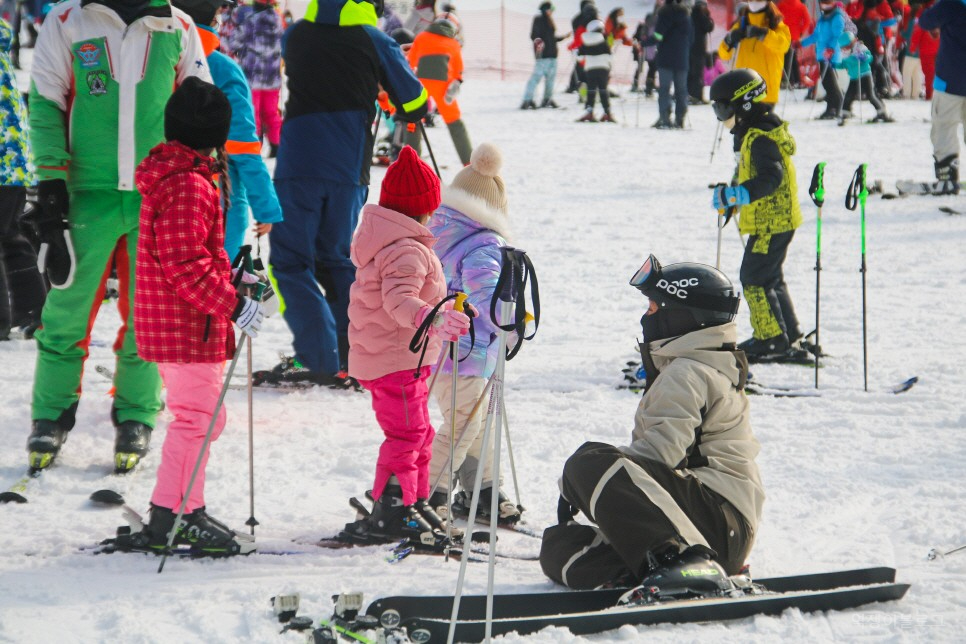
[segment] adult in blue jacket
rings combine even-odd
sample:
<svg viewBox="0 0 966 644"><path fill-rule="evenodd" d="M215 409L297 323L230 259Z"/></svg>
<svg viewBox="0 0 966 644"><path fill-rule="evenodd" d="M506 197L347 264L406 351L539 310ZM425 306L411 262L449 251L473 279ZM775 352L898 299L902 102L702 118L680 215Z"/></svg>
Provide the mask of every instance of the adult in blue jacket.
<svg viewBox="0 0 966 644"><path fill-rule="evenodd" d="M256 134L251 91L243 72L237 62L218 51L220 40L214 27L216 14L225 0L173 0L172 4L190 15L195 22L207 59L214 84L227 96L232 108L232 116L226 148L228 155L230 185L229 206L226 216L225 248L230 259L234 259L243 243L251 209L254 214L256 235L268 234L273 224L282 221L282 210L268 171L261 154L261 144Z"/></svg>
<svg viewBox="0 0 966 644"><path fill-rule="evenodd" d="M933 194L959 194L959 144L957 133L959 123L963 125L966 138L966 34L966 0L941 0L922 13L919 19L919 27L928 31L940 30L940 42L936 62L936 74L933 85L934 90L931 111L931 139L934 150L934 167L937 180L932 187Z"/></svg>
<svg viewBox="0 0 966 644"><path fill-rule="evenodd" d="M820 64L822 85L825 91L826 111L817 118L822 120L837 119L841 108L843 97L833 68L839 68L841 61L840 38L845 29L846 14L835 0L820 0L821 14L811 34L801 40L801 47L807 47L814 44L817 58Z"/></svg>
<svg viewBox="0 0 966 644"><path fill-rule="evenodd" d="M416 122L426 113L427 92L413 73L397 42L377 28L376 6L365 0L310 0L305 16L286 31L282 53L289 90L274 177L285 220L271 229L271 269L285 307L283 315L294 337L295 358L260 376L260 380L308 381L327 386L344 387L350 384L342 373L348 364L348 292L356 274L349 255L351 238L367 196L373 145L371 126L375 116L377 95L380 84L396 107L398 119Z"/></svg>

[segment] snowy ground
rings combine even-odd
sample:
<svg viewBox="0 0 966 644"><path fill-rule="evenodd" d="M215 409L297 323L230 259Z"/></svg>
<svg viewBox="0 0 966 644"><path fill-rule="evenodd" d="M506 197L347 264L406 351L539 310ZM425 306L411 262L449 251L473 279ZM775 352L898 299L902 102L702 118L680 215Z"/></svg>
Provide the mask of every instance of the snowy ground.
<svg viewBox="0 0 966 644"><path fill-rule="evenodd" d="M869 393L863 392L859 213L843 208L844 192L858 163L869 162L869 179L930 178L932 170L927 103L890 101L895 125L836 124L811 120L822 108L790 97L781 107L798 142L799 196L806 219L791 248L785 272L804 327L814 319L815 209L805 193L814 164L827 160L822 256L822 343L830 355L821 374L822 398L753 398L751 419L762 446L759 462L768 497L758 540L750 558L753 574L765 576L869 565L893 565L913 588L903 602L833 614L805 615L795 612L727 624L630 628L585 639L552 629L526 639L539 642L632 640L673 641L961 641L966 603L966 552L928 563L926 552L966 544L961 512L966 498L963 393L966 382L963 306L966 217L942 214L939 204L966 210L963 197L884 200L872 195L867 203ZM507 367L506 400L526 521L539 530L555 521L556 480L566 457L585 440L627 442L638 396L615 389L624 360L632 358L645 300L626 282L650 252L664 262L715 260L716 231L708 184L730 178L733 162L726 139L709 164L716 126L709 107L692 107L686 131L657 131L646 127L656 119L656 102L628 98L613 107L620 125L578 124L574 97L558 97L567 110L520 112L522 82L470 79L461 98L471 138L501 146L517 244L528 250L539 274L544 317L537 337ZM379 548L209 561L170 560L160 576L155 558L137 555L90 556L77 550L114 534L121 513L92 506L87 496L96 489L115 488L138 510L146 510L167 418L162 415L151 455L127 478L111 475L113 430L109 418L111 384L91 367L114 365L110 348L118 323L114 305L106 305L97 318L77 425L56 464L28 489L29 504L0 506L0 640L13 642L176 641L301 641L299 634L280 635L268 598L283 592L301 592L304 616L328 617L337 591L360 590L368 600L387 594L452 594L458 565L418 556L390 566ZM345 499L368 488L381 435L365 395L321 390L286 394L258 392L254 403L256 507L259 541L271 547L332 535L354 516ZM28 341L0 342L3 400L0 410L0 480L6 488L24 474L35 347ZM231 424L214 446L208 470L207 502L213 515L241 529L249 515L245 393L231 390L227 398ZM534 562L500 560L495 577L498 592L557 590ZM271 319L255 344L255 369L271 367L291 341L282 319ZM813 372L799 366L756 367L755 376L771 384L810 386ZM445 180L451 179L459 164L445 128L428 131ZM723 239L722 267L736 282L742 249L733 229ZM509 534L499 547L522 553L537 553L537 540ZM884 387L916 374L921 383L900 397L885 393ZM466 592L485 589L485 567L469 565ZM742 337L751 333L744 304L738 318ZM382 170L376 169L371 198L376 201Z"/></svg>

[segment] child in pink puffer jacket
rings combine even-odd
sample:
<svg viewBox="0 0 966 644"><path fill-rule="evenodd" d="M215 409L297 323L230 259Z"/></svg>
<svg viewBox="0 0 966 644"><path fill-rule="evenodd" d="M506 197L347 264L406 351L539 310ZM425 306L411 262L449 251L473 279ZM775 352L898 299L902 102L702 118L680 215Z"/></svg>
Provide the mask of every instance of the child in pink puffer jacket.
<svg viewBox="0 0 966 644"><path fill-rule="evenodd" d="M449 306L441 309L430 329L430 342L419 370L420 355L409 351L411 337L436 304L446 296L446 283L442 268L432 248L435 238L425 225L440 203L440 181L408 145L385 173L378 205L366 204L351 245L351 259L357 268L356 278L350 290L349 317L349 373L371 392L373 409L386 437L379 450L372 492L374 504L371 515L348 524L339 537L352 542L389 542L439 528L439 518L432 516L428 523L429 466L435 433L429 421L427 379L440 351L441 340L457 339L469 329L469 317Z"/></svg>

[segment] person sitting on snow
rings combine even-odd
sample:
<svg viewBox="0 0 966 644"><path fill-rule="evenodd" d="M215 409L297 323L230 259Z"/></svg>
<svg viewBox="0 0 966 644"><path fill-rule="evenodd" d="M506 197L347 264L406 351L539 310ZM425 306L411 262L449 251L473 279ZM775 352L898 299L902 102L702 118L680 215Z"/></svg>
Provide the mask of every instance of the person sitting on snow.
<svg viewBox="0 0 966 644"><path fill-rule="evenodd" d="M730 280L722 272L703 264L681 263L662 267L652 255L629 282L650 300L642 320L643 340L640 347L648 381L637 411L630 445L620 447L597 442L584 443L565 463L560 483L559 524L544 531L540 557L542 569L552 579L572 588L592 588L607 584L642 584L672 591L697 590L726 583L725 577L740 572L755 540L765 496L755 460L760 448L750 426L749 401L743 391L748 367L743 351L736 349L737 328L734 320L740 300ZM587 526L572 520L579 510L596 525Z"/></svg>

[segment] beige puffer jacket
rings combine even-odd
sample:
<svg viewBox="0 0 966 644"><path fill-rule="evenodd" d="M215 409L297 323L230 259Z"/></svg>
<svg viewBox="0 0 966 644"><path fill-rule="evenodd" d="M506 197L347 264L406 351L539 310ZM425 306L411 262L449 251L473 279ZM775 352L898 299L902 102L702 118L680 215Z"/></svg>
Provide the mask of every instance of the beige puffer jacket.
<svg viewBox="0 0 966 644"><path fill-rule="evenodd" d="M627 454L661 462L680 471L683 476L693 475L703 484L729 501L747 520L753 536L756 532L765 496L755 459L761 448L750 427L748 401L744 392L737 390L740 372L732 352L718 350L725 343L735 343L737 336L736 324L732 322L725 325L707 328L678 337L650 343L651 355L659 374L643 397L636 413L632 445L620 448ZM698 454L706 460L706 464L694 466ZM696 451L695 444L700 429L700 442ZM686 467L689 458L693 462L690 469Z"/></svg>

